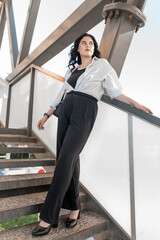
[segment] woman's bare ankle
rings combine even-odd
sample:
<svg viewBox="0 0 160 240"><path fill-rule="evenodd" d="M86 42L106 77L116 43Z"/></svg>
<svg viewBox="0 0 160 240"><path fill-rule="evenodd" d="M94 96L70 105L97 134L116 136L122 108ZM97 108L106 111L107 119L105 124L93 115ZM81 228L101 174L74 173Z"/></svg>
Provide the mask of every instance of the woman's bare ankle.
<svg viewBox="0 0 160 240"><path fill-rule="evenodd" d="M43 227L47 227L51 224L44 222L46 221L41 220L39 224L39 226Z"/></svg>
<svg viewBox="0 0 160 240"><path fill-rule="evenodd" d="M77 210L71 210L69 216L69 218L74 219L76 219L78 217L79 209Z"/></svg>

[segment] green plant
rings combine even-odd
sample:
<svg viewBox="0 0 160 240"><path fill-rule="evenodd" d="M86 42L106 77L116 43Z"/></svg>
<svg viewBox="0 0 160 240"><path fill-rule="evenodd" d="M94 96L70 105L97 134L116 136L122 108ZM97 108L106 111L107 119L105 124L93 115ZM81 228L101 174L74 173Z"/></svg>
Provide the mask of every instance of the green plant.
<svg viewBox="0 0 160 240"><path fill-rule="evenodd" d="M1 222L0 225L0 231L2 231L18 227L33 223L37 222L38 220L38 214L33 214L31 215L22 217L13 219L8 221Z"/></svg>

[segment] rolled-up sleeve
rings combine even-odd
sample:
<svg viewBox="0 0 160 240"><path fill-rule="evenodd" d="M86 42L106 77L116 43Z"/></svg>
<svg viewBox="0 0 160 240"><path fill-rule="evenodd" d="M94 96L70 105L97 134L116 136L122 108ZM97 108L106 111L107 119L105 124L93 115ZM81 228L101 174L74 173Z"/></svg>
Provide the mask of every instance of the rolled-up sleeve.
<svg viewBox="0 0 160 240"><path fill-rule="evenodd" d="M114 69L111 69L105 76L103 83L102 83L104 88L107 92L111 99L115 99L114 98L119 96L122 94L123 94L123 89L121 85L117 75Z"/></svg>

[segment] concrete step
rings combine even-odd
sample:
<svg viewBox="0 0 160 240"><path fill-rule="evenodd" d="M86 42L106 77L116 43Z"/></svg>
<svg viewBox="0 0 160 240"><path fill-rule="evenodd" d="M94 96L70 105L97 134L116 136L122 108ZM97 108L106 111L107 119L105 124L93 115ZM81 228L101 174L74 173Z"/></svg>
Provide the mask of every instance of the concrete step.
<svg viewBox="0 0 160 240"><path fill-rule="evenodd" d="M54 159L56 158L45 158L47 159L41 158L43 159L0 159L0 166L1 170L3 168L14 168L18 167L19 168L24 167L41 166L51 166L55 165L56 160Z"/></svg>
<svg viewBox="0 0 160 240"><path fill-rule="evenodd" d="M47 194L47 192L42 192L40 193L36 193L23 195L12 197L4 198L0 199L0 220L1 222L16 218L23 216L29 215L40 212L46 196ZM86 194L82 192L80 192L80 202L83 203L86 201Z"/></svg>
<svg viewBox="0 0 160 240"><path fill-rule="evenodd" d="M46 185L50 184L53 176L53 172L51 173L46 173L36 174L32 174L14 175L10 175L0 176L0 192L4 190L18 189L23 188L39 186ZM55 168L54 166L53 168Z"/></svg>
<svg viewBox="0 0 160 240"><path fill-rule="evenodd" d="M46 151L47 150L43 147L0 147L0 154L13 153L45 153Z"/></svg>
<svg viewBox="0 0 160 240"><path fill-rule="evenodd" d="M14 134L27 135L27 129L23 129L9 128L0 128L0 134Z"/></svg>
<svg viewBox="0 0 160 240"><path fill-rule="evenodd" d="M22 135L14 134L16 135L10 134L0 134L0 142L7 143L29 143L27 142L31 143L35 143L37 142L37 138L35 137L27 137L26 135Z"/></svg>
<svg viewBox="0 0 160 240"><path fill-rule="evenodd" d="M50 232L50 233L39 238L42 240L85 240L85 239L93 236L98 234L102 232L106 232L106 240L107 238L107 234L109 231L109 224L108 220L96 213L92 212L88 210L84 210L82 211L81 212L81 216L76 226L70 229L66 228L65 225L66 220L68 216L68 214L66 215L60 216L59 221L58 228L53 229L53 227ZM37 223L33 223L35 224L31 224L2 232L0 232L0 239L3 240L33 240L34 238L31 234L32 230L37 226Z"/></svg>

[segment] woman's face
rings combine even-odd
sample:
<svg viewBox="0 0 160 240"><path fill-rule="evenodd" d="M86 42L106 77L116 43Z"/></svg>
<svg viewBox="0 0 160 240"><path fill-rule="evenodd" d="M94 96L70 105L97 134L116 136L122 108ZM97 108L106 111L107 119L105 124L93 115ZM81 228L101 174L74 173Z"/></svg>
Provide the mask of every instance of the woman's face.
<svg viewBox="0 0 160 240"><path fill-rule="evenodd" d="M81 57L92 58L94 51L94 43L91 37L87 36L86 36L82 38L80 42L77 50L79 53Z"/></svg>

